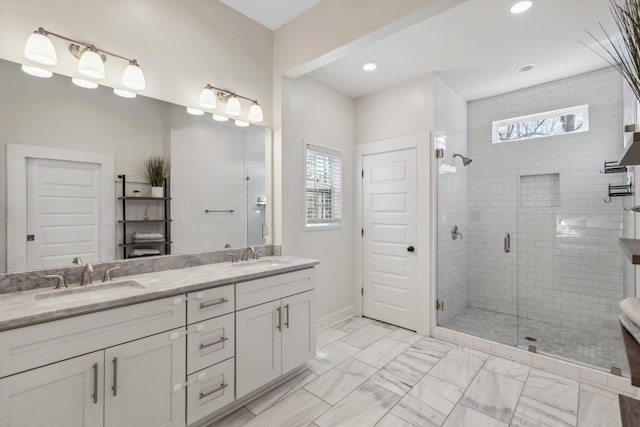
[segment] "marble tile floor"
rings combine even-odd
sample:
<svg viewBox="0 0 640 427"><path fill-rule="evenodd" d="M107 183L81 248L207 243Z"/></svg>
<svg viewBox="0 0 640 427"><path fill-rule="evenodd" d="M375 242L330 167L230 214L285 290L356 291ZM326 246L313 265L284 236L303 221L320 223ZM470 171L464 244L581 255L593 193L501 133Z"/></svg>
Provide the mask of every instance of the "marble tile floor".
<svg viewBox="0 0 640 427"><path fill-rule="evenodd" d="M618 396L614 393L509 360L421 335L370 319L354 317L318 332L318 356L309 362L307 369L283 384L209 426L214 427L258 426L263 427L333 427L337 426L360 427L412 427L433 426L456 427L521 427L530 426L617 427L621 425L619 411Z"/></svg>
<svg viewBox="0 0 640 427"><path fill-rule="evenodd" d="M515 316L468 306L464 311L440 326L460 332L508 345L517 345L526 349L531 344L536 346L538 353L552 356L565 360L583 364L609 372L613 366L620 368L625 376L629 377L629 370L621 335L616 337L600 335L576 329L534 320L519 318ZM532 342L527 340L523 337L533 337L538 341Z"/></svg>

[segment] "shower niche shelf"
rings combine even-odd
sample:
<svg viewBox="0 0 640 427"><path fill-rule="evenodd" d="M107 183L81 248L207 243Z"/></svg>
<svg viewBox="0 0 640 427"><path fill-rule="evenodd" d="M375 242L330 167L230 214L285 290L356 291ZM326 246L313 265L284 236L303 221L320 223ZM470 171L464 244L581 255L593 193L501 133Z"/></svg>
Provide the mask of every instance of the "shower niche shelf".
<svg viewBox="0 0 640 427"><path fill-rule="evenodd" d="M623 250L623 252L628 259L633 263L631 264L636 264L640 265L640 239L632 239L622 238L619 240L619 244Z"/></svg>

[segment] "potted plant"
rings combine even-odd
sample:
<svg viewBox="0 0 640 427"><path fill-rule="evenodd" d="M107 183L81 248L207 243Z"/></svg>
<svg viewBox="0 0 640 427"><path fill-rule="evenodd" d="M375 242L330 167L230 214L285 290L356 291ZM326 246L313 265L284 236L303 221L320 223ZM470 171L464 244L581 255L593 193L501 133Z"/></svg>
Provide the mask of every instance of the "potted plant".
<svg viewBox="0 0 640 427"><path fill-rule="evenodd" d="M145 160L145 172L151 186L151 193L152 197L164 197L163 189L164 181L169 175L169 162L160 156L155 156Z"/></svg>

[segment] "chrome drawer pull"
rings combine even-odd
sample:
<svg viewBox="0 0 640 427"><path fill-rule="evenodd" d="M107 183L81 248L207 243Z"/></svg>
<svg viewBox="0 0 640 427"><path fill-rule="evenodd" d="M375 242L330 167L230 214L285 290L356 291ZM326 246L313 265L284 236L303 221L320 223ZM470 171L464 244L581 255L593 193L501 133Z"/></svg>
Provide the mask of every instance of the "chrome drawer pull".
<svg viewBox="0 0 640 427"><path fill-rule="evenodd" d="M200 344L199 348L202 349L210 347L223 342L229 339L228 337L223 337L218 340L207 344Z"/></svg>
<svg viewBox="0 0 640 427"><path fill-rule="evenodd" d="M210 395L226 388L229 385L223 383L217 388L206 393L202 393L202 391L199 395L199 398L202 399Z"/></svg>
<svg viewBox="0 0 640 427"><path fill-rule="evenodd" d="M118 366L118 360L116 356L113 360L113 384L112 388L113 392L113 396L117 396L117 387L118 389L117 380L118 376L117 372Z"/></svg>
<svg viewBox="0 0 640 427"><path fill-rule="evenodd" d="M200 304L200 309L202 309L208 307L225 303L229 301L229 300L224 297L220 298L211 302L203 303Z"/></svg>
<svg viewBox="0 0 640 427"><path fill-rule="evenodd" d="M94 363L93 368L93 392L92 397L93 399L93 403L96 404L98 403L98 363Z"/></svg>

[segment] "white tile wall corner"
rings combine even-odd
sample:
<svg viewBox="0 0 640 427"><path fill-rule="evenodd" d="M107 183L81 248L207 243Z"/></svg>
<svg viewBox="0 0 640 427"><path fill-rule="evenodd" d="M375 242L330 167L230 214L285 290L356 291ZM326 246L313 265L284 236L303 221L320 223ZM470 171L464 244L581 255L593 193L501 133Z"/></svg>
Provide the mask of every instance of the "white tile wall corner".
<svg viewBox="0 0 640 427"><path fill-rule="evenodd" d="M437 299L444 301L445 311L438 311L438 323L447 322L468 306L468 234L467 169L459 158L453 158L453 154L457 153L467 156L467 102L459 95L440 77L436 76L434 83L435 111L435 146L444 150L444 157L437 160L437 179L438 226L437 233ZM463 236L455 240L451 239L451 228L456 224Z"/></svg>
<svg viewBox="0 0 640 427"><path fill-rule="evenodd" d="M245 150L245 168L247 180L247 241L249 245L261 245L265 243L266 211L268 204L272 201L267 201L267 206L257 204L258 197L265 199L266 195L265 142L264 133L249 132L245 132L244 136Z"/></svg>
<svg viewBox="0 0 640 427"><path fill-rule="evenodd" d="M629 378L613 375L607 372L560 360L556 358L534 353L521 349L475 337L440 327L434 327L432 335L433 337L505 358L527 364L527 365L602 388L621 394L640 399L640 388L632 386Z"/></svg>
<svg viewBox="0 0 640 427"><path fill-rule="evenodd" d="M623 207L633 201L615 197L610 204L604 203L608 184L623 184L626 180L626 174L600 174L604 161L616 160L622 155L622 80L614 69L605 69L486 99L468 103L468 151L473 163L467 167L469 220L467 237L469 264L469 305L495 311L613 336L620 335L616 322L618 302L627 294L622 280L630 281L631 274L624 273L624 258L617 242L630 222L623 220ZM589 104L590 130L586 132L519 142L491 144L491 126L493 121L583 104ZM506 232L511 234L511 252L507 255L503 249L503 238ZM533 178L534 186L521 185Z"/></svg>

